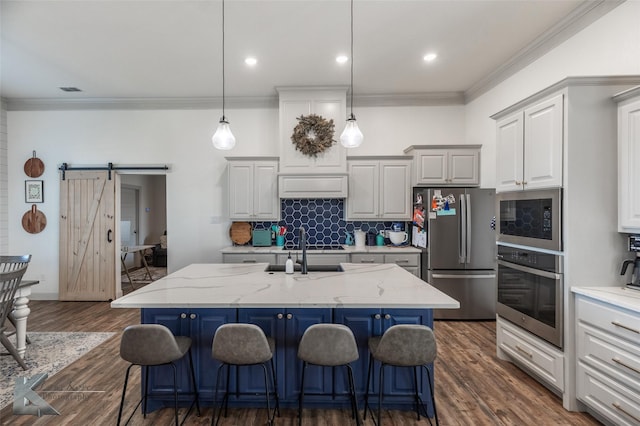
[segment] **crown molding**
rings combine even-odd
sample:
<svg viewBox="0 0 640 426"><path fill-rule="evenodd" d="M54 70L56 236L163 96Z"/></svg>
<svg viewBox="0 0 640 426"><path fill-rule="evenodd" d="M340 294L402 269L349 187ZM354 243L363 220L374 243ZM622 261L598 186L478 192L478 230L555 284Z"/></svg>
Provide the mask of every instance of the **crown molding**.
<svg viewBox="0 0 640 426"><path fill-rule="evenodd" d="M541 35L526 47L522 49L514 55L505 63L476 83L464 93L464 100L465 104L477 98L538 59L612 10L622 4L626 0L599 0L597 1L584 2L562 20Z"/></svg>

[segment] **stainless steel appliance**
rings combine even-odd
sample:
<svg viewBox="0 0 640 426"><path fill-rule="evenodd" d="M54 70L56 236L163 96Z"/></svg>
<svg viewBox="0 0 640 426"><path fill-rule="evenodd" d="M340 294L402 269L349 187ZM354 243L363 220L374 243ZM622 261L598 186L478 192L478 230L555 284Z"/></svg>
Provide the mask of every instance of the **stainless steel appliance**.
<svg viewBox="0 0 640 426"><path fill-rule="evenodd" d="M563 289L562 256L557 254L499 245L498 250L497 291L498 297L496 308L499 315L539 337L562 349L563 345Z"/></svg>
<svg viewBox="0 0 640 426"><path fill-rule="evenodd" d="M628 238L629 251L634 252L636 256L633 260L624 260L620 274L625 275L627 271L628 266L632 265L632 277L630 281L627 285L628 288L636 290L640 290L640 235L630 235Z"/></svg>
<svg viewBox="0 0 640 426"><path fill-rule="evenodd" d="M496 210L497 214L497 238L498 242L510 243L537 248L562 251L562 229L561 219L562 189L546 189L544 190L520 191L500 193L496 196L497 202Z"/></svg>
<svg viewBox="0 0 640 426"><path fill-rule="evenodd" d="M458 310L434 310L434 318L470 320L475 319L495 319L496 288L495 259L496 254L495 233L492 224L495 213L495 190L475 188L414 188L414 209L423 209L424 217L424 224L427 234L427 246L422 259L422 276L430 284L459 301L461 306Z"/></svg>

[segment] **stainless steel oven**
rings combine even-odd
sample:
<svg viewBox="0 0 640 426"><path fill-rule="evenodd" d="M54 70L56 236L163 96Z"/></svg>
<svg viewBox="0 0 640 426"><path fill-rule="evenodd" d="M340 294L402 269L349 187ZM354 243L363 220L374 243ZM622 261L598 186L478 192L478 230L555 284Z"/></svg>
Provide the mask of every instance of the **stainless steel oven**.
<svg viewBox="0 0 640 426"><path fill-rule="evenodd" d="M498 250L497 292L498 296L496 307L497 314L561 349L563 348L563 289L562 256L557 254L499 245Z"/></svg>
<svg viewBox="0 0 640 426"><path fill-rule="evenodd" d="M498 242L510 243L537 248L562 251L562 217L561 213L562 195L562 190L558 188L541 190L507 192L496 194L497 205L496 210L497 214L496 227Z"/></svg>

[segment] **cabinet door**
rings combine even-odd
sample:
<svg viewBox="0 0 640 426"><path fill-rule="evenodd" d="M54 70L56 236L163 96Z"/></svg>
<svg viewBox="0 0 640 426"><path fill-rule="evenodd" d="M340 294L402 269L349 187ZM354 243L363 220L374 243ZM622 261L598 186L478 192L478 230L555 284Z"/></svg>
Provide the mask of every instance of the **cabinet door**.
<svg viewBox="0 0 640 426"><path fill-rule="evenodd" d="M254 170L254 166L253 162L247 161L236 161L228 163L228 185L229 215L230 219L252 219L254 211L254 180L253 176Z"/></svg>
<svg viewBox="0 0 640 426"><path fill-rule="evenodd" d="M618 115L618 128L619 197L618 228L619 232L640 233L640 180L635 172L640 164L640 99L619 107Z"/></svg>
<svg viewBox="0 0 640 426"><path fill-rule="evenodd" d="M524 153L523 148L524 139L523 116L523 112L519 112L497 122L496 161L496 192L501 192L518 190L522 189L522 182L524 174L523 167L523 157Z"/></svg>
<svg viewBox="0 0 640 426"><path fill-rule="evenodd" d="M274 264L276 261L276 254L258 253L223 253L223 263L265 263Z"/></svg>
<svg viewBox="0 0 640 426"><path fill-rule="evenodd" d="M377 161L348 161L348 167L349 177L348 186L347 211L347 219L374 219L378 217L379 205L379 165Z"/></svg>
<svg viewBox="0 0 640 426"><path fill-rule="evenodd" d="M448 150L444 149L430 149L428 150L416 152L416 183L419 185L438 185L447 183L448 171Z"/></svg>
<svg viewBox="0 0 640 426"><path fill-rule="evenodd" d="M253 208L254 219L266 220L270 219L279 220L280 205L277 188L277 181L278 163L274 161L265 162L256 162L254 166L254 173L253 177L254 181Z"/></svg>
<svg viewBox="0 0 640 426"><path fill-rule="evenodd" d="M479 184L479 150L472 150L456 149L449 152L448 165L449 174L448 177L448 183L452 184L470 186Z"/></svg>
<svg viewBox="0 0 640 426"><path fill-rule="evenodd" d="M381 160L379 164L380 178L380 182L379 219L411 220L412 209L411 192L411 162L402 160Z"/></svg>
<svg viewBox="0 0 640 426"><path fill-rule="evenodd" d="M524 189L530 189L556 187L562 187L563 115L563 95L559 95L524 110Z"/></svg>
<svg viewBox="0 0 640 426"><path fill-rule="evenodd" d="M359 359L351 364L354 373L356 392L359 395L363 395L365 390L368 370L369 358L368 341L369 337L381 335L382 331L382 318L380 309L362 309L336 308L334 311L334 322L348 326L354 334L358 348L359 355ZM344 374L336 375L335 386L334 391L338 394L344 395L349 393L348 383ZM370 384L370 390L377 389L377 374L374 374L372 384Z"/></svg>

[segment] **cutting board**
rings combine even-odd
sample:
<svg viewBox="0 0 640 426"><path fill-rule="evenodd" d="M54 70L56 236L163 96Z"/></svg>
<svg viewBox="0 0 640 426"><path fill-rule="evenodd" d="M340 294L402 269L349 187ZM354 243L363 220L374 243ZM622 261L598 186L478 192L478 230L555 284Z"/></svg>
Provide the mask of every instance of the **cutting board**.
<svg viewBox="0 0 640 426"><path fill-rule="evenodd" d="M24 214L22 218L22 225L25 230L29 233L34 234L38 233L45 229L46 225L46 216L41 211L37 210L37 206L34 204L31 209Z"/></svg>
<svg viewBox="0 0 640 426"><path fill-rule="evenodd" d="M230 238L232 242L239 245L243 245L248 243L251 239L252 234L251 231L251 224L247 222L233 222L230 228L229 233Z"/></svg>
<svg viewBox="0 0 640 426"><path fill-rule="evenodd" d="M27 160L24 165L24 171L26 175L32 178L37 178L43 174L45 168L44 164L40 159L36 157L35 151L33 151L33 157Z"/></svg>

